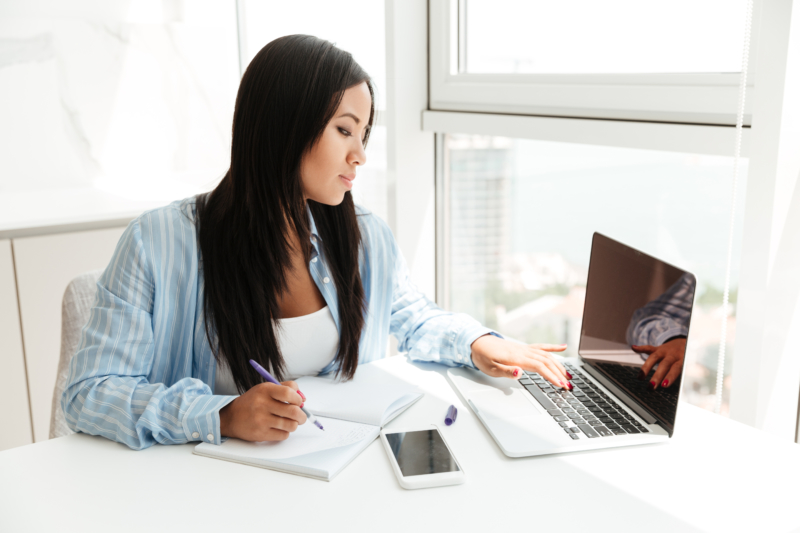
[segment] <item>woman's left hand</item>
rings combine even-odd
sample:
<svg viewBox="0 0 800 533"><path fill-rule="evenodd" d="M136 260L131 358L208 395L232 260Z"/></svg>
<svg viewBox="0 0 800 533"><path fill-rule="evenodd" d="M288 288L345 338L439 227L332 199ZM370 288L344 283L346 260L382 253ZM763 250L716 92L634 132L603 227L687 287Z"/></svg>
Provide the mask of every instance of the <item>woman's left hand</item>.
<svg viewBox="0 0 800 533"><path fill-rule="evenodd" d="M557 345L547 344L522 344L502 339L493 335L484 335L472 343L472 360L474 365L485 374L495 377L508 377L514 379L521 377L523 370L536 372L558 388L571 389L569 382L572 377L550 352L560 352L568 348L566 344Z"/></svg>

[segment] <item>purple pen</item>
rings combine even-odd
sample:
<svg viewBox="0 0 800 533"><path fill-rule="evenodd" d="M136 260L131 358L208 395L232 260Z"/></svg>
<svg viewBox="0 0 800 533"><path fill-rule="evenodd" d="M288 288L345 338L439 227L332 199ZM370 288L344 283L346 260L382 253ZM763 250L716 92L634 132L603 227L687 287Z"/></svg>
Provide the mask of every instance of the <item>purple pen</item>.
<svg viewBox="0 0 800 533"><path fill-rule="evenodd" d="M259 364L255 361L251 359L249 362L258 373L266 380L274 384L281 385L272 375ZM320 429L324 431L322 424L318 421L314 415L303 407L300 408L305 413L307 417L309 422L311 422Z"/></svg>
<svg viewBox="0 0 800 533"><path fill-rule="evenodd" d="M446 415L445 422L446 425L449 426L455 422L457 415L457 408L453 405L451 405L448 410Z"/></svg>

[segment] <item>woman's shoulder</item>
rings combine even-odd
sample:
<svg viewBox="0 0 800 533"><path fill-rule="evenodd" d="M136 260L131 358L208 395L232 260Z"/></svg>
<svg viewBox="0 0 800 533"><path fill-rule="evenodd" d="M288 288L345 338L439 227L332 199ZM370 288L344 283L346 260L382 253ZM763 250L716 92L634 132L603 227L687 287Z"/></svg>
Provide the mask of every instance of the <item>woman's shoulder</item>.
<svg viewBox="0 0 800 533"><path fill-rule="evenodd" d="M178 265L182 267L196 262L197 250L194 220L194 197L173 202L168 205L146 211L131 221L119 241L113 257L101 279L106 287L118 286L127 283L136 276L141 276L135 279L152 282L169 272L167 265Z"/></svg>
<svg viewBox="0 0 800 533"><path fill-rule="evenodd" d="M170 252L176 248L196 248L196 197L191 197L175 201L167 205L143 212L130 223L126 231L127 237L141 245L152 254L158 255L161 250Z"/></svg>
<svg viewBox="0 0 800 533"><path fill-rule="evenodd" d="M195 226L196 210L196 197L191 197L174 201L169 204L143 212L136 220L141 224L153 224L157 225L168 224L186 226L186 225Z"/></svg>
<svg viewBox="0 0 800 533"><path fill-rule="evenodd" d="M378 269L392 269L397 259L398 249L394 236L387 222L377 215L369 210L360 206L356 206L356 212L361 232L361 238L364 254L362 258L364 265L373 270Z"/></svg>
<svg viewBox="0 0 800 533"><path fill-rule="evenodd" d="M173 234L179 236L187 231L194 233L196 229L196 197L190 197L181 200L177 200L167 205L145 211L132 221L132 225L138 226L143 233L146 229L149 236L165 236Z"/></svg>
<svg viewBox="0 0 800 533"><path fill-rule="evenodd" d="M388 225L385 221L370 210L360 205L355 205L356 216L362 233L362 238L366 241L375 241L387 243L393 242L394 238Z"/></svg>

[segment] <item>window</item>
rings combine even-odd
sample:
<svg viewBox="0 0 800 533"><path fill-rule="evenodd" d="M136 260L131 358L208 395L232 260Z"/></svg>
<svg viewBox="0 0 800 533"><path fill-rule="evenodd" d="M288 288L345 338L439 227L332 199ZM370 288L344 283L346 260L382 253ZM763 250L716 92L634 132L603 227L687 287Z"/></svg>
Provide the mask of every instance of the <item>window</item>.
<svg viewBox="0 0 800 533"><path fill-rule="evenodd" d="M745 2L718 0L666 2L638 2L631 0L556 2L514 0L434 0L430 1L430 109L532 115L583 117L707 124L735 125L745 20ZM749 124L750 107L747 103L745 124Z"/></svg>
<svg viewBox="0 0 800 533"><path fill-rule="evenodd" d="M540 0L466 0L459 5L464 11L462 26L465 34L463 72L516 74L719 73L740 72L744 30L745 2L741 0L675 0L668 2L642 2L638 0L573 0L569 2L552 2Z"/></svg>
<svg viewBox="0 0 800 533"><path fill-rule="evenodd" d="M467 313L501 333L524 342L569 343L568 356L577 354L592 233L597 231L694 273L699 280L683 384L686 401L713 410L717 357L721 328L721 283L724 279L733 158L649 150L469 135L440 135L447 195L444 268L447 287L444 304L450 310ZM729 319L723 402L722 412L727 414L734 333L737 272L733 272L731 300L734 311ZM739 204L733 265L738 265L743 207ZM742 174L747 174L744 160ZM740 191L746 186L742 178Z"/></svg>

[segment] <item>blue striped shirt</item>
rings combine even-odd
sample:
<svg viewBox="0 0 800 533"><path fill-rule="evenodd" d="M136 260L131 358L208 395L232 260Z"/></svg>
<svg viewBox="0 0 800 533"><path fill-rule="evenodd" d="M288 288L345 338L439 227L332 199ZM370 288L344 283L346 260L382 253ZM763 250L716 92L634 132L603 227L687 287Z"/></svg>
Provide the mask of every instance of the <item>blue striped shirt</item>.
<svg viewBox="0 0 800 533"><path fill-rule="evenodd" d="M73 431L100 435L140 450L156 443L171 444L199 441L221 443L219 411L236 397L213 395L217 366L207 341L203 315L203 284L195 220L195 198L189 198L143 214L129 224L97 286L97 294L77 351L70 364L67 385L60 401L68 425ZM359 364L385 357L389 333L398 339L398 349L416 360L472 367L471 343L479 337L492 332L467 315L442 311L411 283L407 266L387 224L368 211L357 208L363 243L359 266L368 308L359 348ZM330 309L340 332L337 294L326 265L325 248L309 210L312 247L310 274ZM335 369L333 361L322 373Z"/></svg>

